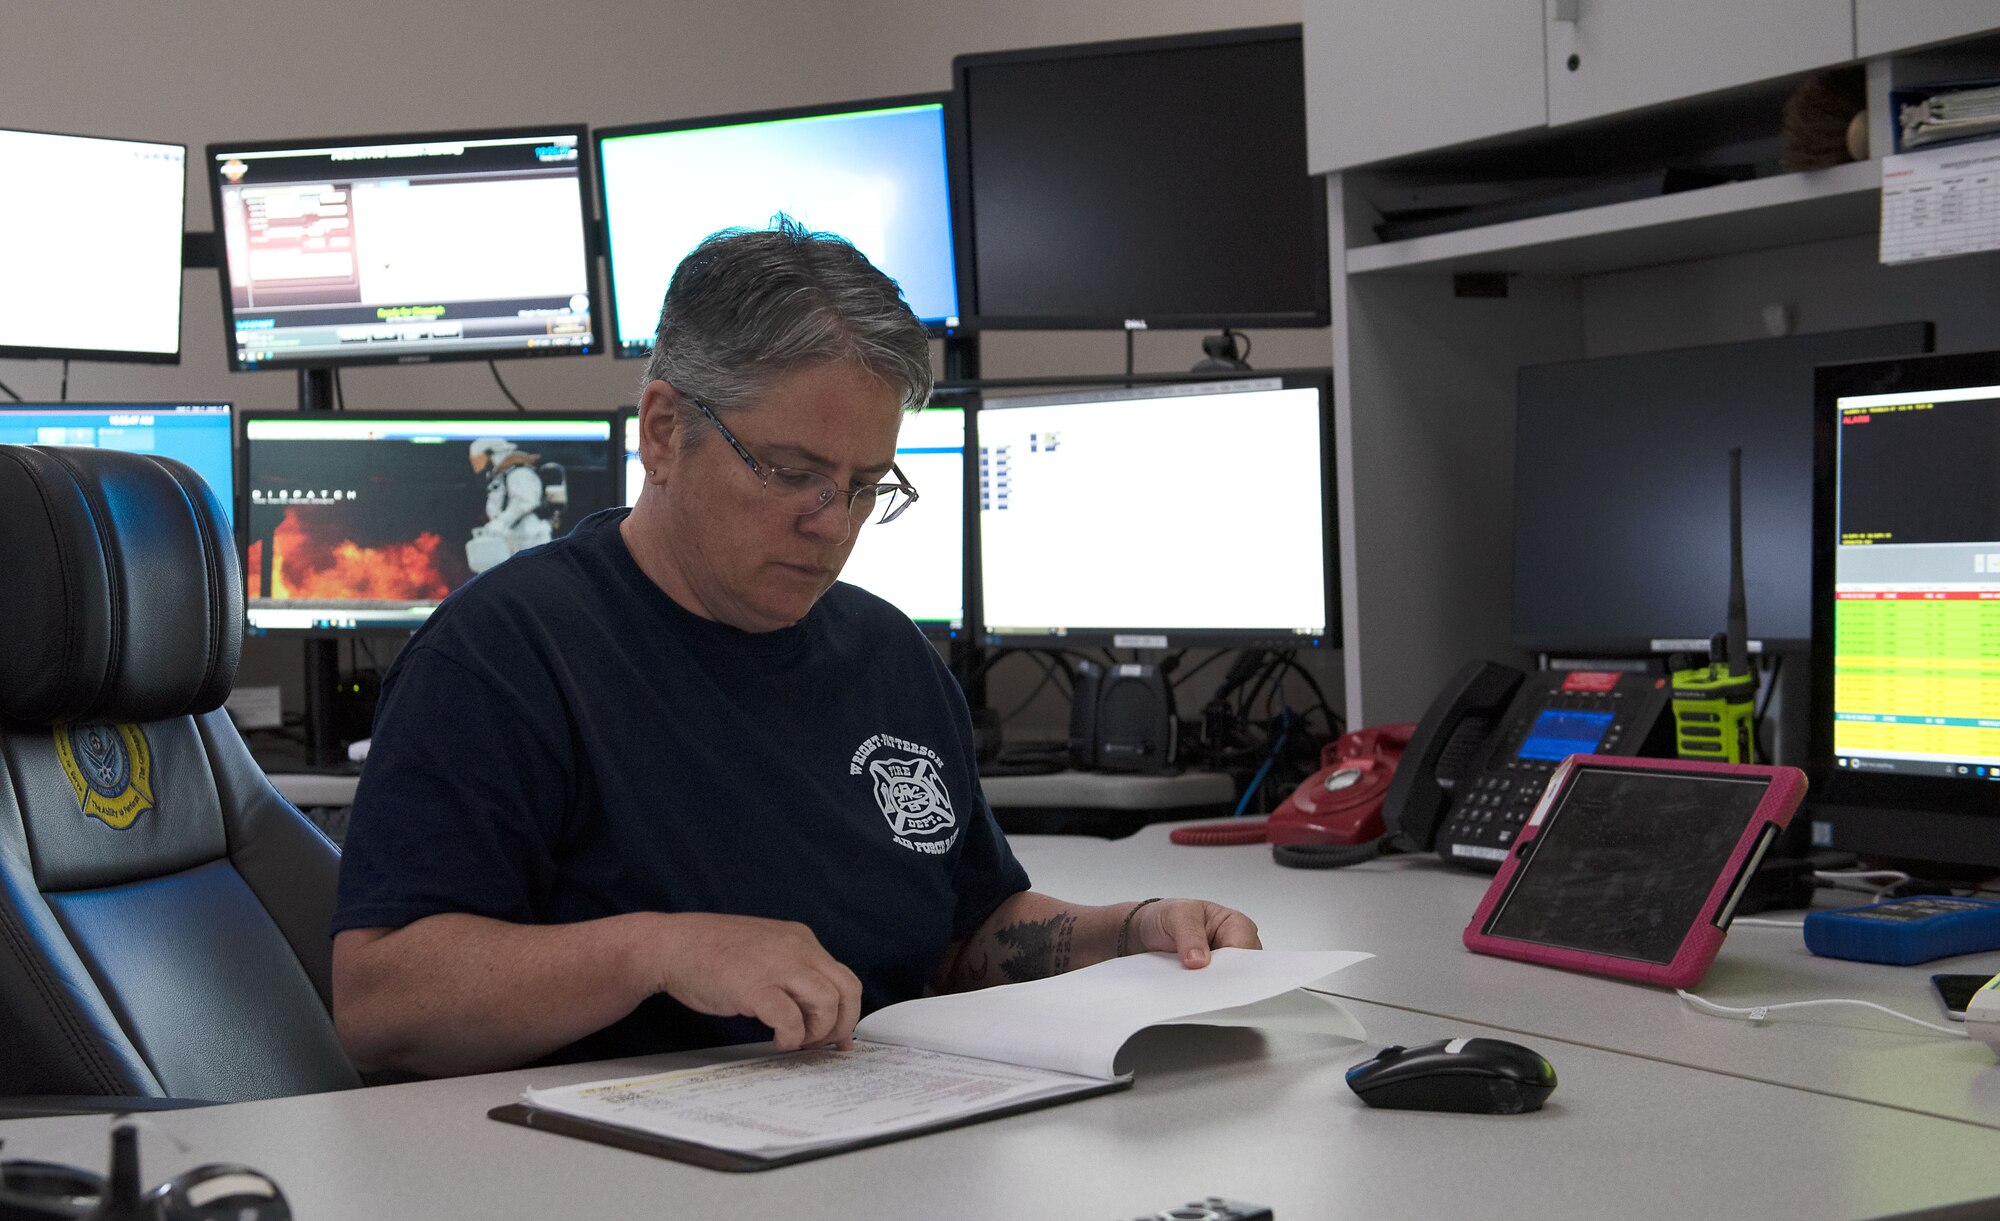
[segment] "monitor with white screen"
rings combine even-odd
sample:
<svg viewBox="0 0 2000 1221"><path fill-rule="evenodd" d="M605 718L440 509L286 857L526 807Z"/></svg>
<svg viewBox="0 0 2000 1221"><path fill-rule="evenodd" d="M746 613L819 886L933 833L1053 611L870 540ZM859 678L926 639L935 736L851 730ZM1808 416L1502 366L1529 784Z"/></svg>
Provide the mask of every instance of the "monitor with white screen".
<svg viewBox="0 0 2000 1221"><path fill-rule="evenodd" d="M644 480L644 469L640 451L637 408L633 407L623 407L618 410L618 427L623 443L625 505L636 505Z"/></svg>
<svg viewBox="0 0 2000 1221"><path fill-rule="evenodd" d="M585 128L554 125L493 131L208 145L207 159L220 245L220 275L232 370L591 354L602 347L592 289Z"/></svg>
<svg viewBox="0 0 2000 1221"><path fill-rule="evenodd" d="M1823 846L1869 855L2000 868L2000 351L1824 366L1817 374L1811 731L1814 841Z"/></svg>
<svg viewBox="0 0 2000 1221"><path fill-rule="evenodd" d="M177 363L179 359L186 171L184 145L0 129L0 165L7 167L0 191L0 233L6 234L6 250L0 254L0 356Z"/></svg>
<svg viewBox="0 0 2000 1221"><path fill-rule="evenodd" d="M450 591L511 555L565 533L586 515L620 502L609 413L482 416L416 413L249 413L244 421L244 570L249 626L254 630L289 629L415 628Z"/></svg>
<svg viewBox="0 0 2000 1221"><path fill-rule="evenodd" d="M921 497L889 525L871 524L863 527L840 578L885 598L931 634L956 638L966 623L965 475L966 411L960 406L934 405L903 417L894 461Z"/></svg>
<svg viewBox="0 0 2000 1221"><path fill-rule="evenodd" d="M965 476L967 410L957 405L934 405L903 417L894 461L919 493L919 500L888 525L870 524L863 527L839 579L866 589L892 603L929 635L955 639L965 630L967 602ZM626 504L636 504L643 481L636 411L621 409Z"/></svg>
<svg viewBox="0 0 2000 1221"><path fill-rule="evenodd" d="M1238 381L984 399L978 420L980 580L985 641L1000 646L1070 641L1152 649L1204 644L1291 648L1338 646L1332 519L1333 491L1326 378L1253 377Z"/></svg>
<svg viewBox="0 0 2000 1221"><path fill-rule="evenodd" d="M231 522L234 515L234 481L232 406L225 403L142 403L0 403L0 444L85 446L151 454L176 459L191 467L211 488Z"/></svg>
<svg viewBox="0 0 2000 1221"><path fill-rule="evenodd" d="M958 279L945 139L947 94L597 129L596 134L618 356L644 356L652 345L666 287L683 257L706 236L729 227L765 228L782 212L810 229L834 232L849 240L899 286L913 313L935 330L958 325Z"/></svg>

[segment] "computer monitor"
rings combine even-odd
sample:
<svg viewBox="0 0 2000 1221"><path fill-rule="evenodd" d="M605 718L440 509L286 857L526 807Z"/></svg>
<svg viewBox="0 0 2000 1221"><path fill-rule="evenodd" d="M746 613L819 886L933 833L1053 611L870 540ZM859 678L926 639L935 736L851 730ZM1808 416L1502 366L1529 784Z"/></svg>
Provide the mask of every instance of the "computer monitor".
<svg viewBox="0 0 2000 1221"><path fill-rule="evenodd" d="M233 449L232 405L225 403L143 403L0 403L0 444L85 446L154 454L185 462L210 485L230 522L234 520L235 483Z"/></svg>
<svg viewBox="0 0 2000 1221"><path fill-rule="evenodd" d="M961 55L952 64L965 127L963 140L971 272L966 311L981 328L1079 329L1217 326L1324 326L1330 317L1324 186L1308 173L1301 26L1290 25L1146 39Z"/></svg>
<svg viewBox="0 0 2000 1221"><path fill-rule="evenodd" d="M921 498L891 524L864 526L839 579L868 590L896 605L930 636L959 639L967 625L966 470L967 410L961 405L935 404L903 417L896 450L896 463Z"/></svg>
<svg viewBox="0 0 2000 1221"><path fill-rule="evenodd" d="M637 408L633 406L620 407L616 414L616 433L622 440L625 505L636 505L644 480L644 471L640 451Z"/></svg>
<svg viewBox="0 0 2000 1221"><path fill-rule="evenodd" d="M930 636L958 640L967 629L966 496L967 409L958 405L934 404L902 418L895 460L921 497L891 525L863 527L840 578L890 601ZM643 481L636 410L626 407L619 412L619 428L623 439L626 504L636 504Z"/></svg>
<svg viewBox="0 0 2000 1221"><path fill-rule="evenodd" d="M1725 628L1729 583L1729 450L1741 447L1743 552L1750 643L1759 652L1804 654L1811 635L1813 369L1821 363L1925 353L1933 346L1930 323L1911 323L1523 367L1518 378L1515 458L1512 620L1514 643L1528 652L1607 658L1706 650L1711 635Z"/></svg>
<svg viewBox="0 0 2000 1221"><path fill-rule="evenodd" d="M521 550L565 533L587 514L621 503L609 414L528 414L497 417L345 412L246 413L244 425L244 575L251 630L413 629L454 589Z"/></svg>
<svg viewBox="0 0 2000 1221"><path fill-rule="evenodd" d="M1144 649L1203 645L1287 648L1338 646L1328 381L1316 375L984 399L978 417L979 580L984 638L992 646L1043 645L1064 641Z"/></svg>
<svg viewBox="0 0 2000 1221"><path fill-rule="evenodd" d="M675 268L694 246L715 231L733 227L764 228L782 211L810 229L835 232L849 240L900 287L914 314L935 330L957 327L960 307L946 145L947 94L926 95L606 128L595 131L605 225L617 355L643 357L652 347L664 295Z"/></svg>
<svg viewBox="0 0 2000 1221"><path fill-rule="evenodd" d="M0 286L0 356L177 363L179 359L186 171L184 145L0 129L0 164L7 167L4 188L0 188L0 234L5 234L4 286Z"/></svg>
<svg viewBox="0 0 2000 1221"><path fill-rule="evenodd" d="M2000 351L1828 366L1817 373L1812 602L1814 615L1809 760L1814 770L1811 813L1814 842L1867 855L2000 868Z"/></svg>
<svg viewBox="0 0 2000 1221"><path fill-rule="evenodd" d="M585 128L553 125L492 131L218 144L206 147L232 370L593 354L602 347L592 288Z"/></svg>

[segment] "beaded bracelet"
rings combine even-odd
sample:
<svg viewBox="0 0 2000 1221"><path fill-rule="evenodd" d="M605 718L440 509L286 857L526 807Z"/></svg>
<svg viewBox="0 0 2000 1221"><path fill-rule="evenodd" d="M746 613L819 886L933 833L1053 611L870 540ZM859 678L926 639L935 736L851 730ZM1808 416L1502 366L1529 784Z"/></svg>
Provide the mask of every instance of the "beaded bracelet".
<svg viewBox="0 0 2000 1221"><path fill-rule="evenodd" d="M1140 910L1150 904L1161 901L1161 897L1156 896L1139 902L1128 912L1121 923L1116 945L1116 957L1128 956L1131 929L1134 919Z"/></svg>

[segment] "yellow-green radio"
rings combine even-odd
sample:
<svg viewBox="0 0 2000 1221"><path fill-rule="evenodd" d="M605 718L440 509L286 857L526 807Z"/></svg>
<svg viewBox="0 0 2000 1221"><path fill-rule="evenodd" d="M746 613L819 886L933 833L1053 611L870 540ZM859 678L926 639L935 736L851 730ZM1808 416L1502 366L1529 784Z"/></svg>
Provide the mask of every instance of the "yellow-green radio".
<svg viewBox="0 0 2000 1221"><path fill-rule="evenodd" d="M1676 671L1672 674L1672 707L1675 721L1677 754L1684 759L1732 763L1754 763L1753 721L1757 679L1747 668L1739 672L1723 657L1714 657L1708 666Z"/></svg>

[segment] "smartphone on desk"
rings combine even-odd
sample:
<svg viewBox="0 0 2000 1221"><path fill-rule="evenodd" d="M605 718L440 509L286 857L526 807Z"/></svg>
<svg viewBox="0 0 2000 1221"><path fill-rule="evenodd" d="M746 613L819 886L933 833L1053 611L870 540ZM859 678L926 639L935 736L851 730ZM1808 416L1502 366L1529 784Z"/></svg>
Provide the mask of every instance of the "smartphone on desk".
<svg viewBox="0 0 2000 1221"><path fill-rule="evenodd" d="M1942 973L1930 975L1932 987L1949 1020L1965 1022L1967 1008L1973 995L1995 976L1989 974L1963 974Z"/></svg>

